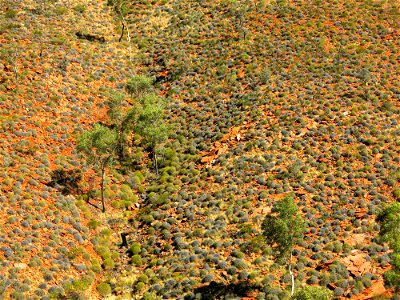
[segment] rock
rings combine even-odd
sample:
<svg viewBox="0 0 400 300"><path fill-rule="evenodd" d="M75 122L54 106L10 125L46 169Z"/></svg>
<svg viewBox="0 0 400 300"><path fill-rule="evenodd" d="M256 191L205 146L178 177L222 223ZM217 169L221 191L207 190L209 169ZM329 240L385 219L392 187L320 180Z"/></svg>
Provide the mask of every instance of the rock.
<svg viewBox="0 0 400 300"><path fill-rule="evenodd" d="M343 263L346 265L349 272L356 276L361 276L366 273L370 271L372 267L370 262L366 259L364 254L362 253L356 253L358 254L353 253L353 254L342 259Z"/></svg>
<svg viewBox="0 0 400 300"><path fill-rule="evenodd" d="M23 263L14 263L14 267L22 270L27 268L28 266L27 264Z"/></svg>

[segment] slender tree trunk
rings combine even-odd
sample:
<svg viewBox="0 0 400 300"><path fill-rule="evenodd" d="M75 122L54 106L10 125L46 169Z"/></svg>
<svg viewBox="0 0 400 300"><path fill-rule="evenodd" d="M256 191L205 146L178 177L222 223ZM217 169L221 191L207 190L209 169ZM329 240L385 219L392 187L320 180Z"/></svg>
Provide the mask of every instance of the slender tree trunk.
<svg viewBox="0 0 400 300"><path fill-rule="evenodd" d="M295 288L294 276L292 270L291 271L292 259L292 253L291 253L289 265L289 271L291 278L292 283L291 292L291 296L293 296Z"/></svg>
<svg viewBox="0 0 400 300"><path fill-rule="evenodd" d="M124 133L122 129L121 128L118 132L118 147L117 152L118 150L118 155L121 161L124 161L125 157L124 146Z"/></svg>
<svg viewBox="0 0 400 300"><path fill-rule="evenodd" d="M105 213L106 211L105 205L104 192L104 188L105 172L105 166L102 166L101 171L101 194L102 208L102 212Z"/></svg>
<svg viewBox="0 0 400 300"><path fill-rule="evenodd" d="M157 155L154 149L154 158L156 171L157 177L159 175L158 170L157 157Z"/></svg>
<svg viewBox="0 0 400 300"><path fill-rule="evenodd" d="M121 234L122 243L120 247L128 247L127 238L126 238L128 235L128 233L121 233L120 236Z"/></svg>
<svg viewBox="0 0 400 300"><path fill-rule="evenodd" d="M121 34L118 41L121 42L122 39L124 35L125 27L125 23L122 21L121 20L122 26Z"/></svg>
<svg viewBox="0 0 400 300"><path fill-rule="evenodd" d="M124 29L126 30L127 34L127 40L129 44L128 48L129 52L129 58L131 62L132 60L132 56L131 45L130 40L131 42L131 37L128 25L126 24L125 19L122 12L122 2L120 7L117 7L117 12L120 16L121 20L123 26L120 38L119 37L119 41L120 43L122 39L124 34Z"/></svg>

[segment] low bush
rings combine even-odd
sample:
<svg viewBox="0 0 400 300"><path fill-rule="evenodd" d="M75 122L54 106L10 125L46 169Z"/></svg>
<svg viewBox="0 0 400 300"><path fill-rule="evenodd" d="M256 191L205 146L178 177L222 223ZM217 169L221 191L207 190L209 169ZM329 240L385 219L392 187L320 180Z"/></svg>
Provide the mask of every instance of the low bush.
<svg viewBox="0 0 400 300"><path fill-rule="evenodd" d="M295 293L291 299L294 300L317 300L315 299L322 300L329 300L332 298L333 294L331 291L326 288L317 286L307 286L303 288L295 292Z"/></svg>
<svg viewBox="0 0 400 300"><path fill-rule="evenodd" d="M110 285L108 283L104 282L103 282L99 284L98 284L96 288L99 293L101 296L105 297L111 294L112 290Z"/></svg>

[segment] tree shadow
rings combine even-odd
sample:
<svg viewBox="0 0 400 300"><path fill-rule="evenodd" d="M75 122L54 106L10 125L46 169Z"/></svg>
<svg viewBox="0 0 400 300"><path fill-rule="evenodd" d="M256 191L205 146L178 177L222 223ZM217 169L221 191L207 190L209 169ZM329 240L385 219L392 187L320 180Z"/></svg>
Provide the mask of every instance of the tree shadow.
<svg viewBox="0 0 400 300"><path fill-rule="evenodd" d="M226 299L226 297L232 298L241 297L250 297L252 292L259 291L259 287L247 281L240 282L236 283L229 283L227 284L223 283L219 283L212 281L209 285L196 288L193 292L196 296L195 300L196 299L205 299L209 300L218 299ZM187 300L191 299L189 295L183 299Z"/></svg>
<svg viewBox="0 0 400 300"><path fill-rule="evenodd" d="M77 169L66 170L64 169L55 169L51 174L51 181L46 183L46 185L54 188L60 191L64 195L76 194L80 192L79 186L78 184L82 178L82 174L81 170Z"/></svg>

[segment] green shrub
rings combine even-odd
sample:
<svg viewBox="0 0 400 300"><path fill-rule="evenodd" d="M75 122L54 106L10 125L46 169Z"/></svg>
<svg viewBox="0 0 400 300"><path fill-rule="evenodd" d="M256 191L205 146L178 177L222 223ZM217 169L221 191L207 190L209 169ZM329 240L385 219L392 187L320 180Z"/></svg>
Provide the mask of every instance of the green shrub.
<svg viewBox="0 0 400 300"><path fill-rule="evenodd" d="M343 244L340 242L339 241L335 241L333 244L333 252L338 253L340 253L343 249Z"/></svg>
<svg viewBox="0 0 400 300"><path fill-rule="evenodd" d="M135 289L137 289L135 290L139 292L141 291L145 288L145 284L142 282L138 282L136 285Z"/></svg>
<svg viewBox="0 0 400 300"><path fill-rule="evenodd" d="M397 201L400 201L400 188L395 188L393 191L393 195Z"/></svg>
<svg viewBox="0 0 400 300"><path fill-rule="evenodd" d="M5 18L15 18L17 14L17 12L16 11L12 9L8 9L5 13L5 15L4 13Z"/></svg>
<svg viewBox="0 0 400 300"><path fill-rule="evenodd" d="M103 282L99 284L96 288L100 295L104 297L110 295L112 291L111 287L108 283L104 282Z"/></svg>
<svg viewBox="0 0 400 300"><path fill-rule="evenodd" d="M380 229L380 236L383 242L387 242L393 250L393 255L392 270L387 271L384 275L386 281L389 285L394 287L396 291L400 291L400 236L398 232L398 228L400 227L400 202L395 202L386 207L382 212L378 215L377 220L381 226Z"/></svg>
<svg viewBox="0 0 400 300"><path fill-rule="evenodd" d="M133 175L136 181L136 182L140 183L144 183L143 182L145 178L143 174L139 171L135 171Z"/></svg>
<svg viewBox="0 0 400 300"><path fill-rule="evenodd" d="M380 231L380 235L383 241L389 243L393 247L395 251L400 251L400 238L397 229L399 228L400 220L400 203L393 203L387 207L378 215L377 220L381 226Z"/></svg>
<svg viewBox="0 0 400 300"><path fill-rule="evenodd" d="M121 186L121 189L120 196L122 200L128 200L134 203L136 203L138 199L138 198L133 192L129 185L124 184L124 185Z"/></svg>
<svg viewBox="0 0 400 300"><path fill-rule="evenodd" d="M367 288L371 287L372 286L372 282L370 278L365 276L363 276L361 280L361 283L362 281L364 287Z"/></svg>
<svg viewBox="0 0 400 300"><path fill-rule="evenodd" d="M100 273L102 269L101 270L101 266L98 260L97 259L93 259L91 262L91 269L93 272Z"/></svg>
<svg viewBox="0 0 400 300"><path fill-rule="evenodd" d="M109 248L104 246L98 246L97 248L96 246L96 251L103 259L104 260L111 257L111 254Z"/></svg>
<svg viewBox="0 0 400 300"><path fill-rule="evenodd" d="M327 251L333 251L334 247L333 243L329 243L331 244L327 244L323 249Z"/></svg>
<svg viewBox="0 0 400 300"><path fill-rule="evenodd" d="M93 282L94 278L92 276L86 275L84 276L83 276L79 279L73 281L71 286L70 284L69 288L70 290L79 291L83 291L88 289Z"/></svg>
<svg viewBox="0 0 400 300"><path fill-rule="evenodd" d="M390 270L386 272L385 271L384 276L385 282L389 284L391 286L395 287L395 288L398 292L400 289L400 274L397 270L397 273L396 270Z"/></svg>
<svg viewBox="0 0 400 300"><path fill-rule="evenodd" d="M111 229L107 228L105 229L103 229L100 233L101 236L106 237L107 237L111 236L112 232Z"/></svg>
<svg viewBox="0 0 400 300"><path fill-rule="evenodd" d="M148 215L142 215L141 217L141 221L146 224L149 224L154 221L154 217L150 214Z"/></svg>
<svg viewBox="0 0 400 300"><path fill-rule="evenodd" d="M84 254L85 253L86 253L85 249L82 247L76 247L72 248L68 251L67 256L70 259L74 259L79 256Z"/></svg>
<svg viewBox="0 0 400 300"><path fill-rule="evenodd" d="M111 206L116 209L119 209L125 207L125 202L120 200L114 200L113 202L112 200Z"/></svg>
<svg viewBox="0 0 400 300"><path fill-rule="evenodd" d="M84 13L87 7L85 6L87 5L81 4L77 4L74 8L75 11L79 13Z"/></svg>
<svg viewBox="0 0 400 300"><path fill-rule="evenodd" d="M291 299L294 300L328 300L332 298L332 292L326 288L317 286L307 286L297 291L296 292Z"/></svg>
<svg viewBox="0 0 400 300"><path fill-rule="evenodd" d="M131 251L133 255L136 255L140 253L141 251L141 245L138 243L137 242L133 243L130 247L130 251Z"/></svg>
<svg viewBox="0 0 400 300"><path fill-rule="evenodd" d="M103 263L103 267L105 270L109 270L113 268L114 268L115 264L116 263L112 260L114 259L108 258L104 260Z"/></svg>
<svg viewBox="0 0 400 300"><path fill-rule="evenodd" d="M62 7L60 6L55 9L55 13L60 16L61 15L65 14L68 10L66 7Z"/></svg>
<svg viewBox="0 0 400 300"><path fill-rule="evenodd" d="M134 75L129 80L126 87L128 92L132 95L136 97L139 97L151 91L152 87L152 79L148 77L141 75Z"/></svg>
<svg viewBox="0 0 400 300"><path fill-rule="evenodd" d="M141 274L138 278L138 282L148 283L149 279L147 275L145 274Z"/></svg>
<svg viewBox="0 0 400 300"><path fill-rule="evenodd" d="M143 264L142 259L140 255L133 255L131 260L132 264L134 264L136 266L141 266Z"/></svg>

